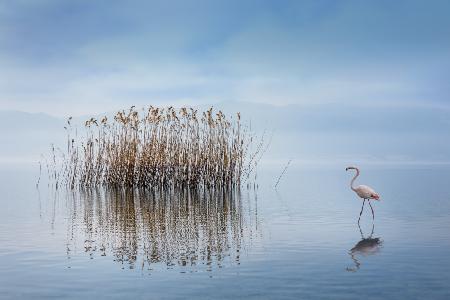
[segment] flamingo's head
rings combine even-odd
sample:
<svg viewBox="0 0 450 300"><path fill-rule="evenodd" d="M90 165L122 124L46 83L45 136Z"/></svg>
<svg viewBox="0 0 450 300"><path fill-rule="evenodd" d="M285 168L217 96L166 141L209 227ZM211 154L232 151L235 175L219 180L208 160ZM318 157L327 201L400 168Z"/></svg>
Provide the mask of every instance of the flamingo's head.
<svg viewBox="0 0 450 300"><path fill-rule="evenodd" d="M354 169L358 169L357 168L353 166L350 166L346 168L346 171Z"/></svg>
<svg viewBox="0 0 450 300"><path fill-rule="evenodd" d="M374 199L380 201L380 196L376 193L375 193L371 195L372 199Z"/></svg>

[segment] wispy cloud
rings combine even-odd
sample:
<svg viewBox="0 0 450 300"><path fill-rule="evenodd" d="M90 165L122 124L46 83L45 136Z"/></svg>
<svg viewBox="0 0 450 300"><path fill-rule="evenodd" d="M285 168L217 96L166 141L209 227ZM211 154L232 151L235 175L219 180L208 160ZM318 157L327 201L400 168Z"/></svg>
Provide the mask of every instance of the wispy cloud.
<svg viewBox="0 0 450 300"><path fill-rule="evenodd" d="M179 103L196 104L209 102L244 101L278 104L354 103L370 105L396 104L447 105L450 91L444 83L449 80L450 42L450 21L446 15L450 5L446 1L429 3L421 1L380 1L362 4L358 1L331 2L327 1L180 1L175 4L162 1L134 1L126 4L109 1L48 1L1 2L0 10L0 109L17 109L29 111L43 111L61 115L92 113L134 105L153 103Z"/></svg>

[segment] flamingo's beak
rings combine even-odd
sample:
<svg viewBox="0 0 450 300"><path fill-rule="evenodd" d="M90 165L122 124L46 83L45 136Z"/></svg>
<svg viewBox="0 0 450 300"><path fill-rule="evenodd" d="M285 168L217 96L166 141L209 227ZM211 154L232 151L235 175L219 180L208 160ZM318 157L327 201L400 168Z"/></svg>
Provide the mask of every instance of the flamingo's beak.
<svg viewBox="0 0 450 300"><path fill-rule="evenodd" d="M348 171L349 168L348 167L344 170Z"/></svg>

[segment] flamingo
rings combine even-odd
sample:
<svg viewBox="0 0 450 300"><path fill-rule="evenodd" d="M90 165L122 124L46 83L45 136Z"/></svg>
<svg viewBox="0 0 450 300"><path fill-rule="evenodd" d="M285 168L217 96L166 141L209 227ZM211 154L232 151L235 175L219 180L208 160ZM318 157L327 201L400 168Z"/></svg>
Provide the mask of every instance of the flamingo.
<svg viewBox="0 0 450 300"><path fill-rule="evenodd" d="M380 197L378 193L377 193L370 187L365 185L361 185L354 187L353 184L356 178L359 176L360 172L358 168L353 166L351 166L346 168L346 171L351 170L356 170L356 174L355 175L351 181L350 186L353 191L361 198L363 199L363 203L359 217L358 222L359 225L360 220L364 207L365 201L367 200L370 206L374 221L374 211L372 206L370 202L370 200L379 200Z"/></svg>

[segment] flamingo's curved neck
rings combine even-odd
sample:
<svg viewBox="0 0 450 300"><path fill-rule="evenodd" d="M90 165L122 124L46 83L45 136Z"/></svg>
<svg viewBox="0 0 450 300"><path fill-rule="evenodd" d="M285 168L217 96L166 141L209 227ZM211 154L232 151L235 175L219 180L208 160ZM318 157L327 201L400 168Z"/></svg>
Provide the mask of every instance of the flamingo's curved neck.
<svg viewBox="0 0 450 300"><path fill-rule="evenodd" d="M356 178L358 177L360 173L358 168L356 168L355 167L356 173L352 180L351 181L350 186L353 191L356 191L354 186L353 185Z"/></svg>

